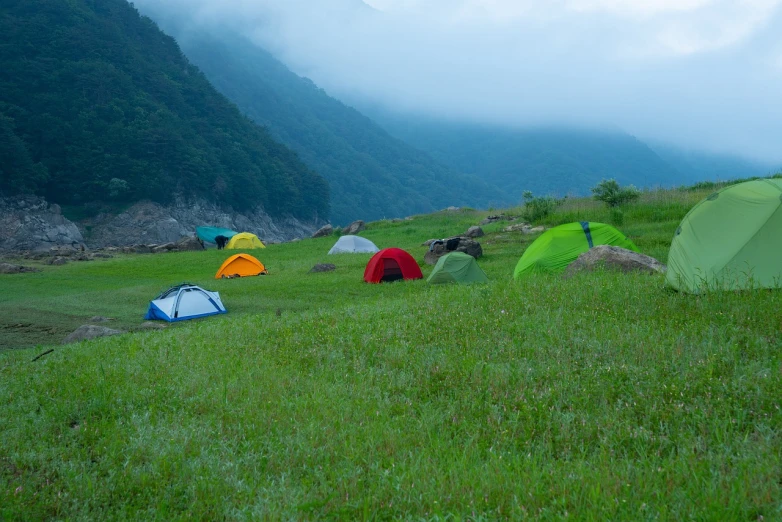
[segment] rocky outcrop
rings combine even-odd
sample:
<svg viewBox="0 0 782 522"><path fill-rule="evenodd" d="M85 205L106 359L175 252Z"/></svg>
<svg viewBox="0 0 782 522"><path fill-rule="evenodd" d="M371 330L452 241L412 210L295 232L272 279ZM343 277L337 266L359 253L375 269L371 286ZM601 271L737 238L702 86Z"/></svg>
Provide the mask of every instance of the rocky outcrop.
<svg viewBox="0 0 782 522"><path fill-rule="evenodd" d="M316 231L312 236L312 238L316 238L329 236L332 235L332 234L334 230L332 225L331 224L327 224Z"/></svg>
<svg viewBox="0 0 782 522"><path fill-rule="evenodd" d="M0 263L0 274L13 274L20 273L39 272L42 271L38 268L19 265L7 263Z"/></svg>
<svg viewBox="0 0 782 522"><path fill-rule="evenodd" d="M332 271L336 269L336 266L333 264L317 264L311 268L309 272L312 273L316 273Z"/></svg>
<svg viewBox="0 0 782 522"><path fill-rule="evenodd" d="M343 235L353 235L357 234L365 229L365 223L361 220L357 220L352 223L343 229L342 232Z"/></svg>
<svg viewBox="0 0 782 522"><path fill-rule="evenodd" d="M273 218L261 210L241 213L230 211L204 201L180 201L167 207L148 201L139 202L117 215L103 213L76 224L63 217L59 205L47 203L44 199L32 196L21 196L14 198L0 198L0 251L49 252L53 247L82 246L86 244L92 249L138 245L163 245L174 243L177 251L200 249L192 240L186 246L178 242L184 238L192 238L196 227L206 225L253 233L266 242L284 242L293 238L310 236L317 227L317 222L306 223L293 218Z"/></svg>
<svg viewBox="0 0 782 522"><path fill-rule="evenodd" d="M598 267L625 272L637 271L649 273L662 273L666 272L666 266L652 257L619 247L606 245L599 245L582 254L568 266L564 274L565 279L571 277L576 273L583 271L593 271Z"/></svg>
<svg viewBox="0 0 782 522"><path fill-rule="evenodd" d="M462 252L472 256L476 259L482 255L482 246L477 242L470 238L462 236L455 237L439 240L430 240L425 243L429 245L429 250L426 252L424 260L427 264L432 265L436 264L439 258L451 252Z"/></svg>
<svg viewBox="0 0 782 522"><path fill-rule="evenodd" d="M21 196L16 198L0 198L0 251L39 251L48 250L53 247L65 245L81 245L84 241L83 237L77 226L62 215L60 207L55 204L49 204L44 199L33 196Z"/></svg>
<svg viewBox="0 0 782 522"><path fill-rule="evenodd" d="M111 329L106 327L94 325L83 325L70 334L64 339L62 344L68 344L96 338L122 334L123 332L119 330Z"/></svg>
<svg viewBox="0 0 782 522"><path fill-rule="evenodd" d="M472 238L480 237L484 236L484 232L480 226L472 226L470 227L469 227L465 234L465 236Z"/></svg>
<svg viewBox="0 0 782 522"><path fill-rule="evenodd" d="M232 212L205 201L188 202L180 201L173 205L165 207L156 203L145 201L135 204L119 215L100 215L83 224L90 227L90 232L87 236L87 244L94 248L113 246L162 245L177 243L180 239L193 236L196 228L204 225L254 233L265 242L286 241L296 237L308 237L316 230L316 223L305 223L293 218L273 218L261 210L243 213Z"/></svg>

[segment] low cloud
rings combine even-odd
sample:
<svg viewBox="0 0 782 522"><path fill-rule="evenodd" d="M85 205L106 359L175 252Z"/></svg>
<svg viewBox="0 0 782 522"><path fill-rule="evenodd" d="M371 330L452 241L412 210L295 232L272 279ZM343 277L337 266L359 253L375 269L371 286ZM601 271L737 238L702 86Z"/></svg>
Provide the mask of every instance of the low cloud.
<svg viewBox="0 0 782 522"><path fill-rule="evenodd" d="M368 0L373 8L358 0L136 0L138 7L161 3L198 23L228 25L267 48L298 73L308 77L335 96L347 101L358 100L400 110L445 117L521 126L554 123L619 127L637 136L710 150L736 152L782 163L782 100L782 74L778 36L782 28L782 0L551 0L544 3L533 0Z"/></svg>

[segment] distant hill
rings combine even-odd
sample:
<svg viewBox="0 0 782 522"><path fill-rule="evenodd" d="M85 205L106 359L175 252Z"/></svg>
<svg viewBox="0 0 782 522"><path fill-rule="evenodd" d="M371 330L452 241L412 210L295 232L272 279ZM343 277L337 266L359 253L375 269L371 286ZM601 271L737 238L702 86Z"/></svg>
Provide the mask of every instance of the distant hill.
<svg viewBox="0 0 782 522"><path fill-rule="evenodd" d="M477 176L497 186L518 201L523 191L530 190L536 194L584 194L603 178L614 178L623 184L634 184L640 187L669 186L681 184L684 180L683 174L665 161L644 143L634 137L618 131L591 130L550 127L516 129L476 124L437 121L422 117L400 116L378 111L375 119L393 135L431 154L437 159L452 167Z"/></svg>
<svg viewBox="0 0 782 522"><path fill-rule="evenodd" d="M355 219L382 219L432 211L451 205L467 205L483 207L508 201L500 191L477 178L464 175L437 162L427 154L393 137L364 115L331 97L307 78L299 77L264 50L236 36L186 28L169 13L155 12L155 7L149 6L148 11L169 33L174 34L189 59L201 68L214 86L234 102L250 118L266 127L273 136L296 151L304 162L327 179L331 189L331 214L334 222L343 224Z"/></svg>
<svg viewBox="0 0 782 522"><path fill-rule="evenodd" d="M665 161L683 175L687 183L702 181L722 181L769 175L779 172L782 165L778 165L727 154L721 154L685 149L668 144L651 143L650 147Z"/></svg>
<svg viewBox="0 0 782 522"><path fill-rule="evenodd" d="M185 58L173 38L163 34L152 20L142 16L124 0L4 0L0 12L0 129L0 191L7 194L34 193L57 203L77 205L93 202L130 202L146 198L166 204L179 194L197 196L241 210L260 206L272 216L291 215L302 218L329 215L328 183L299 160L296 155L242 115L235 106L213 88L200 71Z"/></svg>

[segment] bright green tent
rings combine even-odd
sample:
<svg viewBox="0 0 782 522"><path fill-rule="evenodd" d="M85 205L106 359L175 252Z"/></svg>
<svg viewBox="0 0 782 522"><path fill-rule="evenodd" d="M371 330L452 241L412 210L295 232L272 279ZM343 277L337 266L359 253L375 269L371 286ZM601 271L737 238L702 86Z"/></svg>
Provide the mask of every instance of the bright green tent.
<svg viewBox="0 0 782 522"><path fill-rule="evenodd" d="M211 243L216 243L215 239L219 234L229 239L238 234L238 232L228 229L213 227L209 227L203 226L196 228L196 233L199 238L203 241Z"/></svg>
<svg viewBox="0 0 782 522"><path fill-rule="evenodd" d="M675 289L692 293L710 289L782 288L782 179L759 179L726 187L708 197L694 206L684 218L675 233L669 253L666 283Z"/></svg>
<svg viewBox="0 0 782 522"><path fill-rule="evenodd" d="M453 252L444 256L440 257L431 274L427 279L428 283L435 284L456 282L461 284L478 283L487 283L488 279L473 257L467 254L460 252Z"/></svg>
<svg viewBox="0 0 782 522"><path fill-rule="evenodd" d="M592 222L574 222L555 227L545 232L529 246L520 259L514 271L514 279L537 271L550 272L561 272L581 254L598 245L611 245L638 252L638 248L618 230L607 224Z"/></svg>

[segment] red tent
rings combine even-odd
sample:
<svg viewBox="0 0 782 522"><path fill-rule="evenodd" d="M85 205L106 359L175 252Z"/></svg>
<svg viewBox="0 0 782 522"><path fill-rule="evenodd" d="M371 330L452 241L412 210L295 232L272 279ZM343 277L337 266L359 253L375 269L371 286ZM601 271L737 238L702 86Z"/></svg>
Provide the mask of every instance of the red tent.
<svg viewBox="0 0 782 522"><path fill-rule="evenodd" d="M371 258L366 267L364 275L364 280L369 283L379 283L384 281L422 279L423 276L420 268L412 256L404 250L397 248L388 248L378 252Z"/></svg>

